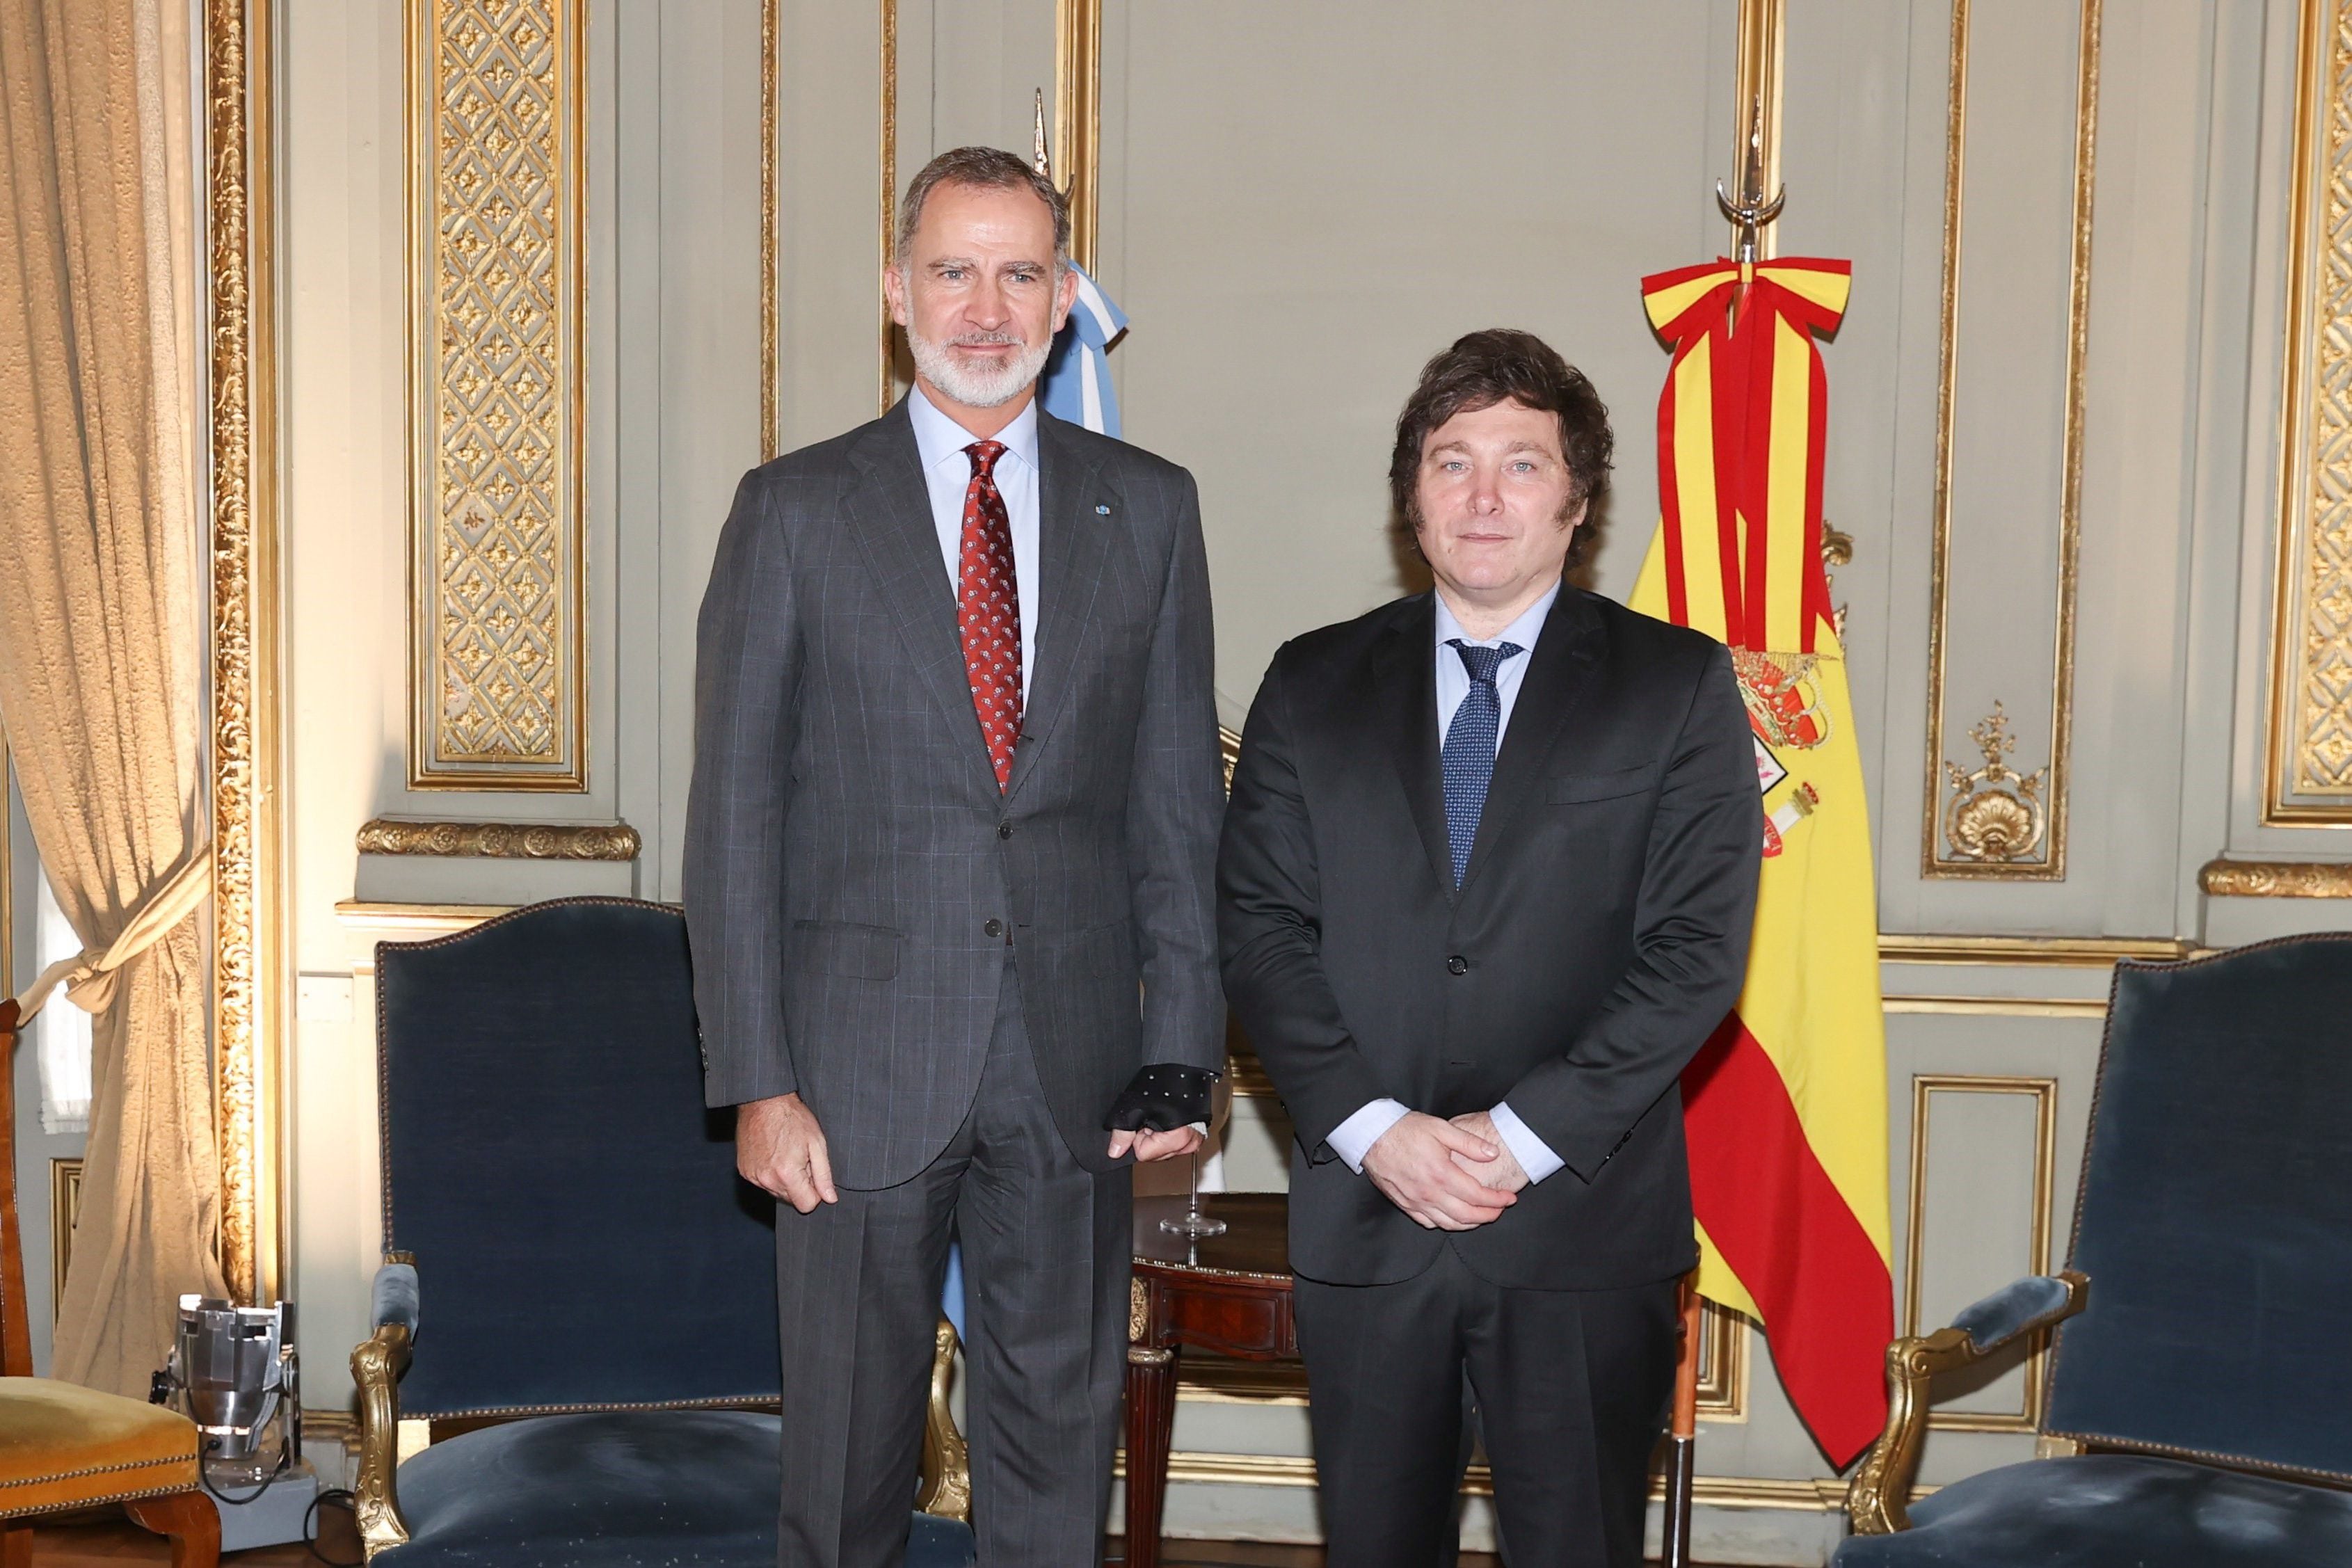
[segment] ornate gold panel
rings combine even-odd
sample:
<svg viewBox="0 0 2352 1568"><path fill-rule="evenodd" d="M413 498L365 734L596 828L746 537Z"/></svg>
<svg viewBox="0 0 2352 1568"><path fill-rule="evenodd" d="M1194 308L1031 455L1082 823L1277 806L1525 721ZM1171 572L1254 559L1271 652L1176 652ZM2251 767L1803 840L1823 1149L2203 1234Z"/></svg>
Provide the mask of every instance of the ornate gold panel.
<svg viewBox="0 0 2352 1568"><path fill-rule="evenodd" d="M2289 216L2289 293L2273 650L2272 700L2267 739L2263 820L2282 826L2352 826L2352 15L2336 0L2303 0L2294 169Z"/></svg>
<svg viewBox="0 0 2352 1568"><path fill-rule="evenodd" d="M412 624L410 788L582 791L586 787L583 513L582 0L410 0Z"/></svg>
<svg viewBox="0 0 2352 1568"><path fill-rule="evenodd" d="M276 417L272 235L272 31L269 7L254 0L206 0L203 15L205 162L205 331L210 351L206 421L210 462L211 663L211 808L215 837L213 1021L216 1111L222 1174L223 1268L231 1294L248 1302L276 1294L283 1248L279 1106L284 985L279 925L285 866L279 826L279 560L274 482Z"/></svg>
<svg viewBox="0 0 2352 1568"><path fill-rule="evenodd" d="M2017 744L1999 703L1970 732L1982 765L1956 766L1946 753L1945 718L1962 249L1964 152L1967 131L1970 0L1953 0L1949 63L1938 400L1937 430L1921 873L1922 877L2063 880L2065 873L2068 761L2071 730L2101 7L2101 0L2080 0L2059 515L2057 606L2053 653L2052 725L2044 763L2026 773L2009 765Z"/></svg>
<svg viewBox="0 0 2352 1568"><path fill-rule="evenodd" d="M2056 1100L2058 1082L2055 1079L1963 1074L1914 1076L1906 1235L1900 1337L1924 1332L1919 1319L1931 1098L1939 1093L2002 1094L2030 1096L2035 1104L2035 1141L2027 1267L2032 1273L2048 1273L2051 1268L2051 1213L2056 1156ZM1931 1411L1928 1420L1930 1430L2030 1433L2039 1425L2045 1390L2046 1336L2039 1336L2025 1365L2023 1408L2019 1413Z"/></svg>

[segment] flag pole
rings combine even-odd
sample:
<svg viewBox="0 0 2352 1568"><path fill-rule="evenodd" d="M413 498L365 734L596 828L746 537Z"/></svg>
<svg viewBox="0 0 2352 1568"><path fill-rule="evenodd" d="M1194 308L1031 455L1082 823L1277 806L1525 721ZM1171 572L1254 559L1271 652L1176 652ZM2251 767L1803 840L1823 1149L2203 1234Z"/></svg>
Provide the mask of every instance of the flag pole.
<svg viewBox="0 0 2352 1568"><path fill-rule="evenodd" d="M1662 1557L1662 1568L1692 1568L1691 1524L1695 1478L1696 1411L1702 1303L1696 1288L1696 1270L1681 1281L1677 1357L1672 1409Z"/></svg>

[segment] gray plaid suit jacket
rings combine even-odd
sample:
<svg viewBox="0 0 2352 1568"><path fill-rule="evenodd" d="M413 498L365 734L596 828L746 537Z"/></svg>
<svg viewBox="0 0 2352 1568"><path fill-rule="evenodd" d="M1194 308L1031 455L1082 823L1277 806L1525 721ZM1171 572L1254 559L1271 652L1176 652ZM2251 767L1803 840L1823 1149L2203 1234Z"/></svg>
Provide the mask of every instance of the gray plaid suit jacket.
<svg viewBox="0 0 2352 1568"><path fill-rule="evenodd" d="M698 622L695 748L683 877L710 1105L797 1091L820 1120L837 1183L868 1190L908 1180L940 1152L974 1101L1009 946L1019 970L1028 1037L1055 1122L1081 1163L1108 1169L1102 1117L1141 1064L1222 1067L1223 1021L1213 913L1213 862L1223 795L1213 691L1212 621L1196 488L1185 469L1040 413L1040 584L1021 584L1024 615L1040 616L1023 729L1008 788L1000 795L968 691L956 612L904 402L879 420L748 473L724 529Z"/></svg>

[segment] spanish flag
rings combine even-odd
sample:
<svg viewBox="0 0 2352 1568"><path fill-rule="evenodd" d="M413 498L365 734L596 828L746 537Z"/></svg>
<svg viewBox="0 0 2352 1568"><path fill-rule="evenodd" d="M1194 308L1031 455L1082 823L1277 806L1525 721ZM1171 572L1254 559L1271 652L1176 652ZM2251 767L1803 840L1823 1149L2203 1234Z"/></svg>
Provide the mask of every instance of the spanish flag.
<svg viewBox="0 0 2352 1568"><path fill-rule="evenodd" d="M1632 600L1635 608L1703 631L1729 645L1749 715L1766 816L1759 912L1741 998L1683 1077L1693 1195L1702 1249L1698 1292L1761 1321L1785 1389L1829 1458L1842 1469L1876 1436L1886 1413L1882 1358L1893 1332L1885 1049L1868 821L1847 680L1822 553L1826 381L1814 337L1835 330L1848 300L1848 262L1795 258L1741 265L1727 260L1652 276L1642 286L1649 320L1673 354L1656 423L1662 519Z"/></svg>

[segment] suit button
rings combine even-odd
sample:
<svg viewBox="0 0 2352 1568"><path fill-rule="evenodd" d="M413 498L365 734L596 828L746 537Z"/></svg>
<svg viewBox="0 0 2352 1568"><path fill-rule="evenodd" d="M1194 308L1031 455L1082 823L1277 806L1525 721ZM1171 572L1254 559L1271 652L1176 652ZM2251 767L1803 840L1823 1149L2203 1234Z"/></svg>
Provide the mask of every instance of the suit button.
<svg viewBox="0 0 2352 1568"><path fill-rule="evenodd" d="M992 918L985 922L983 929L985 935L991 938L1001 938L1004 932L1004 926L1001 920Z"/></svg>
<svg viewBox="0 0 2352 1568"><path fill-rule="evenodd" d="M1457 976L1465 974L1469 967L1468 961L1461 955L1452 955L1446 961L1446 968L1449 973Z"/></svg>
<svg viewBox="0 0 2352 1568"><path fill-rule="evenodd" d="M1001 840L1009 840L1013 835L1013 826L1011 821L1007 820L1000 823L997 829L997 835Z"/></svg>

